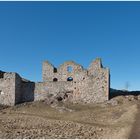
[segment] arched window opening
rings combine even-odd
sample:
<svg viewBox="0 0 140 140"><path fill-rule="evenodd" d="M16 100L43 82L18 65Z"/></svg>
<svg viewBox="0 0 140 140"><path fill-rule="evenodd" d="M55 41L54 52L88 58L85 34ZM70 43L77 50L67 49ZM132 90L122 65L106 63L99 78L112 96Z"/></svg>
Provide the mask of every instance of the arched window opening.
<svg viewBox="0 0 140 140"><path fill-rule="evenodd" d="M67 80L68 81L73 81L73 78L72 77L68 77Z"/></svg>
<svg viewBox="0 0 140 140"><path fill-rule="evenodd" d="M57 73L57 68L54 68L53 72L56 73Z"/></svg>
<svg viewBox="0 0 140 140"><path fill-rule="evenodd" d="M59 80L56 78L54 78L53 81L56 82Z"/></svg>
<svg viewBox="0 0 140 140"><path fill-rule="evenodd" d="M73 69L72 66L68 66L67 69L68 72L72 72Z"/></svg>

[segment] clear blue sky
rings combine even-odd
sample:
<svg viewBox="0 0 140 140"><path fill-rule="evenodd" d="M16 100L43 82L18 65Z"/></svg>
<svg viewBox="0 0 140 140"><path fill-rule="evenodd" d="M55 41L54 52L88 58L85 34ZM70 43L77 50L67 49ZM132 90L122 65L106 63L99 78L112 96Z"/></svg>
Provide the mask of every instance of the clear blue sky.
<svg viewBox="0 0 140 140"><path fill-rule="evenodd" d="M140 2L0 2L0 69L6 71L18 72L23 77L35 81L42 81L42 63L44 60L48 60L56 66L68 60L73 60L87 68L92 60L97 57L101 57L104 65L110 68L111 76L111 87L119 89L124 88L127 81L130 83L130 90L140 90Z"/></svg>

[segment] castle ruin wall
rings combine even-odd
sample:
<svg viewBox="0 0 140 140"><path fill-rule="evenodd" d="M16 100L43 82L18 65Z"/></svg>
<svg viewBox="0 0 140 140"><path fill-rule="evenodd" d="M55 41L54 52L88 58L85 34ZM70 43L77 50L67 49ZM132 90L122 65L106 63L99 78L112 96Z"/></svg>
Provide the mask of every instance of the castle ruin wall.
<svg viewBox="0 0 140 140"><path fill-rule="evenodd" d="M102 65L101 59L97 58L96 60L92 61L88 69L84 69L83 66L80 65L72 61L68 61L64 63L57 68L55 68L52 64L47 61L43 62L42 72L42 76L43 80L44 81L35 83L36 82L31 82L22 78L16 73L8 73L0 71L0 104L9 105L13 105L24 102L43 100L49 101L57 99L59 100L62 99L62 100L67 102L68 101L74 103L96 103L103 102L109 99L110 79L110 73L108 68L104 68Z"/></svg>
<svg viewBox="0 0 140 140"><path fill-rule="evenodd" d="M70 61L66 62L61 65L56 69L56 68L46 60L43 64L43 82L41 83L37 83L35 86L35 100L39 100L47 98L48 96L63 92L70 93L71 91L71 94L69 94L69 101L76 102L82 102L89 103L98 102L102 102L108 100L109 96L109 69L107 68L103 68L101 61L101 59L97 58L96 60L92 62L90 66L87 70L82 67L81 65L74 63L76 62ZM68 79L71 78L70 80Z"/></svg>
<svg viewBox="0 0 140 140"><path fill-rule="evenodd" d="M3 73L5 74L1 77L3 78L0 78L0 103L4 105L15 105L15 89L16 91L15 86L16 73Z"/></svg>

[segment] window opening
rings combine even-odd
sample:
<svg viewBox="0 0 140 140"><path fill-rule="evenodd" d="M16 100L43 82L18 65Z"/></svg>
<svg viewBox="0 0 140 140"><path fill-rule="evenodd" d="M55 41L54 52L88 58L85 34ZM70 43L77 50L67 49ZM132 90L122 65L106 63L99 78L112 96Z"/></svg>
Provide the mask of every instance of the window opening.
<svg viewBox="0 0 140 140"><path fill-rule="evenodd" d="M57 73L57 68L54 68L54 73Z"/></svg>
<svg viewBox="0 0 140 140"><path fill-rule="evenodd" d="M73 81L73 78L72 77L68 77L67 80L68 81Z"/></svg>
<svg viewBox="0 0 140 140"><path fill-rule="evenodd" d="M53 81L56 82L59 80L56 78L54 78Z"/></svg>
<svg viewBox="0 0 140 140"><path fill-rule="evenodd" d="M70 66L68 66L67 69L68 72L72 72L73 68Z"/></svg>

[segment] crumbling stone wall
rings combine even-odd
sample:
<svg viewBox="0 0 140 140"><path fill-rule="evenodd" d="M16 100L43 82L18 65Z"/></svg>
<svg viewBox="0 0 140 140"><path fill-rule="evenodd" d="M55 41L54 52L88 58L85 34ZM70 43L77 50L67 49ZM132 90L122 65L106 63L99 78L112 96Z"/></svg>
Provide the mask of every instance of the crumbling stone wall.
<svg viewBox="0 0 140 140"><path fill-rule="evenodd" d="M62 94L60 93L64 93L73 91L73 82L67 82L63 81L57 82L50 81L52 82L40 82L35 84L35 94L34 98L35 97L34 99L35 101L40 100L48 99L49 101L49 98L54 96L55 97L58 93Z"/></svg>
<svg viewBox="0 0 140 140"><path fill-rule="evenodd" d="M72 61L69 61L64 63L57 68L56 68L51 64L47 61L43 62L43 66L42 71L43 82L39 82L37 83L31 82L22 78L16 73L8 73L0 71L0 104L9 105L14 105L18 103L30 101L45 100L47 101L45 102L53 102L54 100L70 102L77 103L81 102L82 103L92 103L103 102L109 99L109 93L110 83L109 70L108 68L104 68L102 65L101 59L97 58L97 59L93 61L90 65L88 69L85 69L80 65Z"/></svg>
<svg viewBox="0 0 140 140"><path fill-rule="evenodd" d="M3 74L0 79L0 104L12 106L19 103L23 102L32 101L34 100L34 86L32 85L35 85L34 82L26 82L16 73L11 73L3 72Z"/></svg>
<svg viewBox="0 0 140 140"><path fill-rule="evenodd" d="M60 65L60 67L58 69L56 68L51 64L47 61L46 60L43 64L43 82L50 81L56 81L53 79L57 79L57 81L67 81L67 79L71 77L74 79L72 80L78 81L82 80L83 76L85 75L85 76L87 75L87 71L83 69L83 67L79 65L72 61L65 62L64 64ZM71 71L68 70L68 68L71 68ZM54 71L55 68L55 73Z"/></svg>
<svg viewBox="0 0 140 140"><path fill-rule="evenodd" d="M67 93L71 93L68 98L69 98L69 101L74 102L82 102L89 103L98 102L102 102L109 99L109 89L110 85L109 80L109 69L107 68L103 68L102 63L100 58L97 58L96 60L91 63L88 69L84 69L81 65L74 63L76 62L70 61L66 62L58 67L57 69L51 64L47 61L46 60L43 64L43 82L41 83L36 83L35 88L35 100L41 100L47 98L51 95L54 96L58 94L58 93L62 93L66 92Z"/></svg>
<svg viewBox="0 0 140 140"><path fill-rule="evenodd" d="M0 104L7 105L15 105L15 94L16 88L15 84L16 78L16 73L4 73L3 77L1 78L0 79Z"/></svg>

